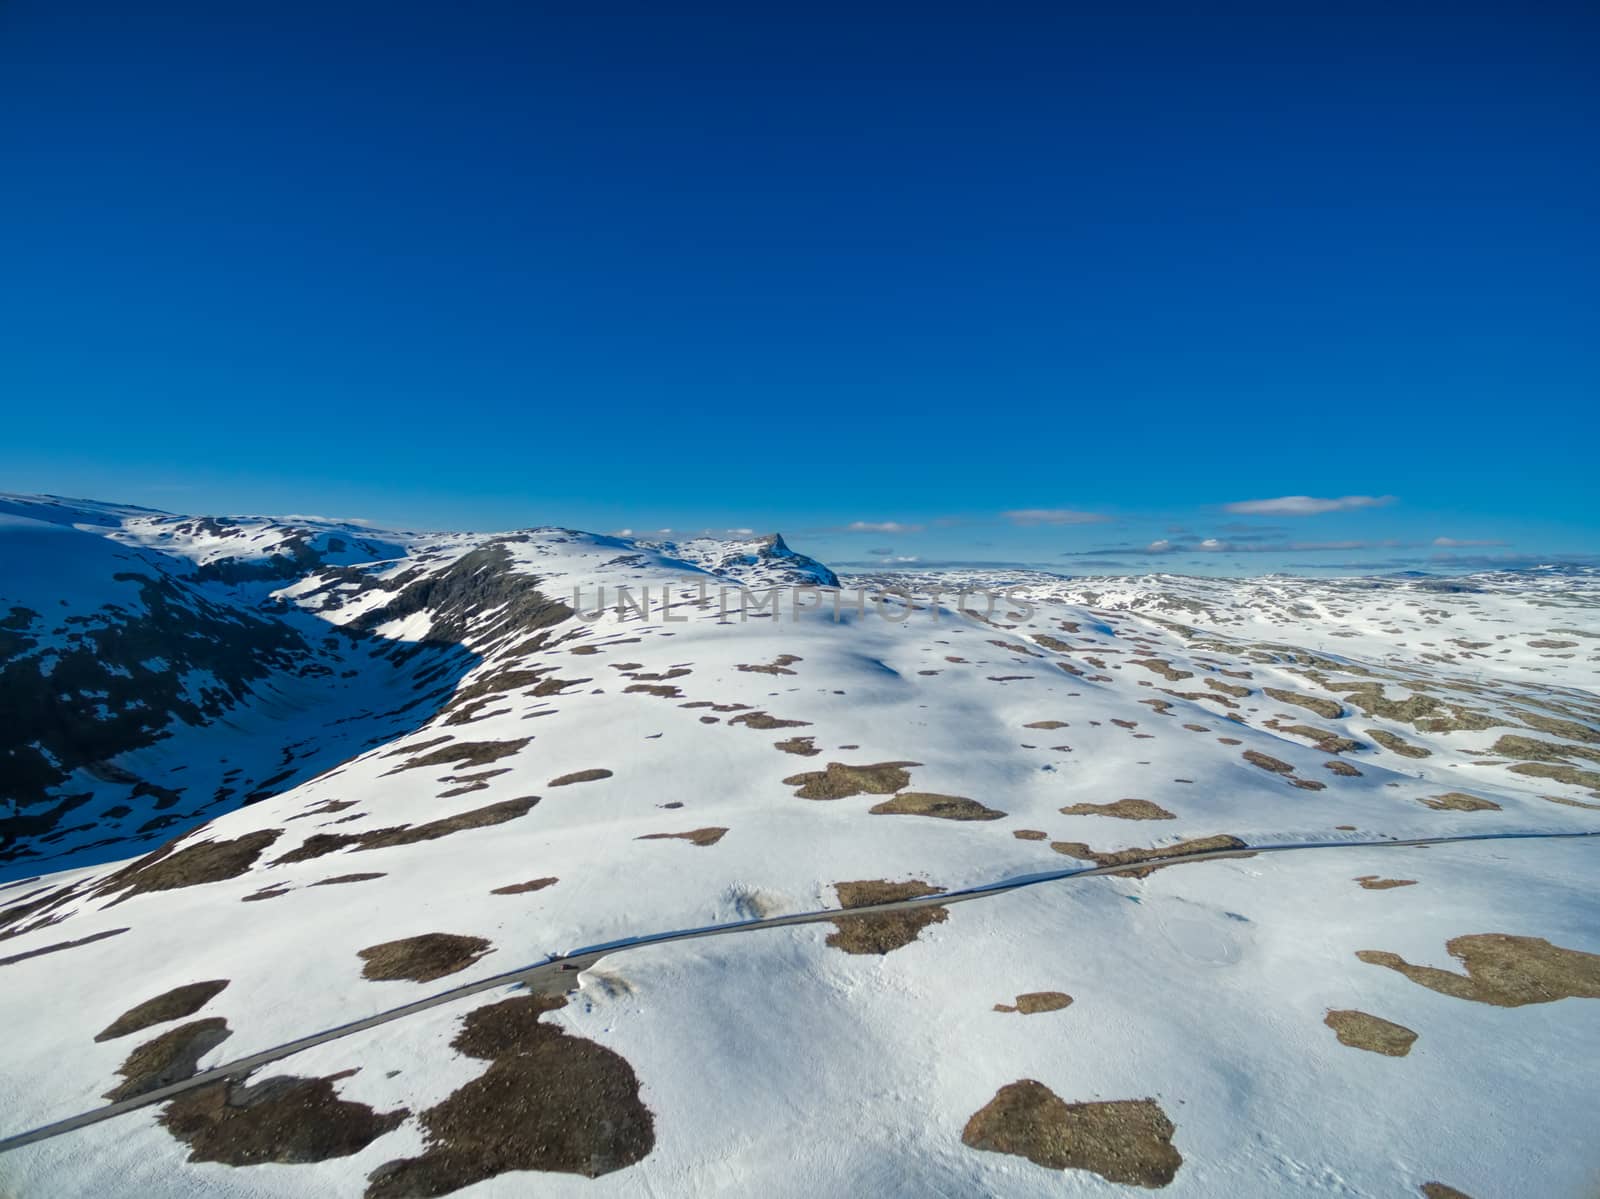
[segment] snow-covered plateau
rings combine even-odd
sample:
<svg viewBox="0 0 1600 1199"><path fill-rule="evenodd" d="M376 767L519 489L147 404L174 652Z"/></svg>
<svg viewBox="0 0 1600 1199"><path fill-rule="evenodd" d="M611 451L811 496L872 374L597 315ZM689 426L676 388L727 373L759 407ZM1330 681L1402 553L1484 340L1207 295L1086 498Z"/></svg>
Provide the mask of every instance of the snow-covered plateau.
<svg viewBox="0 0 1600 1199"><path fill-rule="evenodd" d="M1600 1187L1600 1083L1600 720L1600 571L1548 570L1430 578L1072 578L1034 572L838 575L781 540L649 542L545 527L500 534L415 534L314 519L198 518L55 497L0 496L0 1139L161 1091L163 1098L0 1152L0 1196L1095 1196L1593 1196ZM282 1056L269 1050L458 988L471 992ZM732 924L726 934L594 950L618 941ZM261 1053L272 1061L182 1089L187 1077ZM616 602L621 589L673 600L669 611ZM581 950L573 964L471 987ZM1029 881L970 900L956 892Z"/></svg>

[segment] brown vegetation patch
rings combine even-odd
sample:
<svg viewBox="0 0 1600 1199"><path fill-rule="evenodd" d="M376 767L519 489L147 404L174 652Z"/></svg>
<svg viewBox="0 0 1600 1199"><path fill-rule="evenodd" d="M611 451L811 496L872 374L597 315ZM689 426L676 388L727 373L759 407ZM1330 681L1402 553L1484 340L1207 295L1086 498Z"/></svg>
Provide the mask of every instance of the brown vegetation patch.
<svg viewBox="0 0 1600 1199"><path fill-rule="evenodd" d="M1431 756L1431 750L1408 743L1393 733L1380 729L1370 728L1365 730L1366 735L1382 747L1407 758L1418 759Z"/></svg>
<svg viewBox="0 0 1600 1199"><path fill-rule="evenodd" d="M1203 681L1205 685L1212 690L1237 698L1242 698L1251 694L1251 688L1244 686L1224 683L1217 679L1207 676Z"/></svg>
<svg viewBox="0 0 1600 1199"><path fill-rule="evenodd" d="M1324 763L1324 768L1339 776L1348 777L1360 777L1363 773L1350 763L1335 760L1331 760Z"/></svg>
<svg viewBox="0 0 1600 1199"><path fill-rule="evenodd" d="M387 772L389 775L415 769L449 765L459 768L490 765L504 758L518 753L531 741L532 737L514 740L482 742L464 742L448 745L413 758Z"/></svg>
<svg viewBox="0 0 1600 1199"><path fill-rule="evenodd" d="M1504 1007L1550 1002L1571 997L1600 998L1600 955L1562 948L1544 939L1491 933L1456 937L1446 943L1446 950L1465 965L1466 976L1430 967L1412 965L1394 953L1366 950L1355 954L1361 961L1395 970L1417 984L1449 996Z"/></svg>
<svg viewBox="0 0 1600 1199"><path fill-rule="evenodd" d="M732 718L727 722L731 725L742 724L752 729L768 730L792 727L807 727L811 722L799 720L788 720L773 717L763 711L751 711Z"/></svg>
<svg viewBox="0 0 1600 1199"><path fill-rule="evenodd" d="M271 864L277 865L309 860L350 847L357 851L394 847L436 839L456 832L499 824L523 815L539 802L538 797L520 797L415 826L399 826L348 834L315 834L294 850L274 860Z"/></svg>
<svg viewBox="0 0 1600 1199"><path fill-rule="evenodd" d="M1247 843L1230 835L1214 835L1156 848L1136 848L1107 852L1095 851L1085 844L1074 842L1051 842L1051 848L1060 854L1094 862L1101 867L1153 860L1150 864L1115 872L1117 877L1142 878L1171 863L1168 859L1179 859L1192 855L1234 849L1248 849ZM1240 853L1241 858L1254 855Z"/></svg>
<svg viewBox="0 0 1600 1199"><path fill-rule="evenodd" d="M1032 639L1043 648L1056 652L1071 652L1073 647L1067 642L1048 634L1037 633L1032 635Z"/></svg>
<svg viewBox="0 0 1600 1199"><path fill-rule="evenodd" d="M797 736L774 743L776 748L782 752L808 757L819 755L822 751L814 745L814 737L806 736Z"/></svg>
<svg viewBox="0 0 1600 1199"><path fill-rule="evenodd" d="M772 663L762 664L738 664L735 669L745 672L763 673L773 675L793 675L797 673L787 668L794 663L802 661L800 657L789 654L779 654Z"/></svg>
<svg viewBox="0 0 1600 1199"><path fill-rule="evenodd" d="M199 1060L231 1035L225 1019L214 1017L188 1023L167 1031L135 1048L118 1070L124 1081L102 1096L114 1102L134 1097L192 1076L197 1071Z"/></svg>
<svg viewBox="0 0 1600 1199"><path fill-rule="evenodd" d="M559 881L556 877L546 877L492 889L491 894L506 895L527 893L538 891L555 884Z"/></svg>
<svg viewBox="0 0 1600 1199"><path fill-rule="evenodd" d="M610 769L598 768L593 768L562 775L550 781L547 785L551 787L556 787L600 780L613 777L613 773Z"/></svg>
<svg viewBox="0 0 1600 1199"><path fill-rule="evenodd" d="M371 980L404 980L427 982L464 970L491 951L491 942L479 937L441 933L428 933L378 944L358 951L358 955L364 962L362 977Z"/></svg>
<svg viewBox="0 0 1600 1199"><path fill-rule="evenodd" d="M1600 804L1587 803L1583 801L1563 797L1549 796L1542 796L1546 801L1578 808L1592 810L1600 810Z"/></svg>
<svg viewBox="0 0 1600 1199"><path fill-rule="evenodd" d="M1154 1099L1067 1104L1042 1083L1027 1078L1001 1087L992 1100L970 1118L961 1134L963 1143L974 1149L1018 1155L1050 1170L1080 1169L1091 1172L1111 1182L1159 1189L1172 1181L1183 1160L1171 1143L1175 1128Z"/></svg>
<svg viewBox="0 0 1600 1199"><path fill-rule="evenodd" d="M1501 736L1488 752L1502 757L1539 762L1557 762L1568 761L1574 758L1600 763L1600 750L1577 746L1548 742L1533 738L1509 734Z"/></svg>
<svg viewBox="0 0 1600 1199"><path fill-rule="evenodd" d="M826 944L847 953L859 955L872 954L883 955L916 941L922 929L949 918L946 907L930 905L904 910L835 918L832 922L837 930L826 937ZM843 909L902 901L942 893L945 889L914 880L896 883L883 880L860 880L834 884Z"/></svg>
<svg viewBox="0 0 1600 1199"><path fill-rule="evenodd" d="M1180 681L1187 678L1194 677L1193 672L1174 668L1169 661L1162 659L1145 659L1129 658L1129 664L1143 667L1154 672L1169 681Z"/></svg>
<svg viewBox="0 0 1600 1199"><path fill-rule="evenodd" d="M1345 1045L1393 1057L1407 1056L1418 1035L1414 1030L1358 1010L1328 1010L1324 1023L1335 1032L1338 1040Z"/></svg>
<svg viewBox="0 0 1600 1199"><path fill-rule="evenodd" d="M831 761L824 770L791 775L783 780L784 785L797 787L796 797L817 800L833 800L861 794L891 794L909 785L910 777L905 768L921 765L911 761L893 761L857 766Z"/></svg>
<svg viewBox="0 0 1600 1199"><path fill-rule="evenodd" d="M1177 818L1173 813L1150 801L1132 798L1125 798L1106 804L1080 803L1060 808L1062 815L1098 815L1130 820L1163 820Z"/></svg>
<svg viewBox="0 0 1600 1199"><path fill-rule="evenodd" d="M1199 733L1205 733L1211 730L1206 726L1190 723L1186 723L1181 726L1186 730Z"/></svg>
<svg viewBox="0 0 1600 1199"><path fill-rule="evenodd" d="M1043 830L1027 829L1021 829L1013 831L1013 836L1018 839L1028 841L1038 841L1045 840L1048 836L1047 832Z"/></svg>
<svg viewBox="0 0 1600 1199"><path fill-rule="evenodd" d="M411 1114L405 1108L379 1114L367 1105L339 1098L333 1083L356 1072L352 1070L324 1078L277 1076L249 1085L241 1081L221 1080L178 1096L164 1107L159 1121L173 1136L190 1146L189 1162L220 1162L234 1167L269 1163L304 1164L352 1155L400 1125Z"/></svg>
<svg viewBox="0 0 1600 1199"><path fill-rule="evenodd" d="M334 876L314 882L310 886L321 886L340 885L373 880L387 876L384 872L362 872Z"/></svg>
<svg viewBox="0 0 1600 1199"><path fill-rule="evenodd" d="M1022 727L1029 729L1040 730L1053 730L1067 727L1071 727L1068 722L1053 719L1037 721L1025 724Z"/></svg>
<svg viewBox="0 0 1600 1199"><path fill-rule="evenodd" d="M1600 743L1600 728L1569 720L1561 719L1519 709L1516 715L1531 728L1558 736L1593 744Z"/></svg>
<svg viewBox="0 0 1600 1199"><path fill-rule="evenodd" d="M624 688L624 693L629 694L637 693L650 695L661 698L679 698L683 695L681 689L676 686L668 684L634 683Z"/></svg>
<svg viewBox="0 0 1600 1199"><path fill-rule="evenodd" d="M1429 1181L1420 1185L1419 1190L1425 1199L1473 1199L1469 1195L1455 1188L1436 1181Z"/></svg>
<svg viewBox="0 0 1600 1199"><path fill-rule="evenodd" d="M111 875L100 884L95 893L104 894L119 890L125 892L114 902L120 902L140 893L176 889L234 878L248 871L262 852L281 835L282 829L264 829L230 840L201 842L173 852L177 840L170 842Z"/></svg>
<svg viewBox="0 0 1600 1199"><path fill-rule="evenodd" d="M1524 762L1508 767L1510 772L1554 781L1590 789L1591 793L1600 796L1600 772L1584 771L1571 766Z"/></svg>
<svg viewBox="0 0 1600 1199"><path fill-rule="evenodd" d="M211 980L179 986L130 1008L94 1037L95 1042L102 1042L122 1037L160 1023L191 1016L229 985L229 980Z"/></svg>
<svg viewBox="0 0 1600 1199"><path fill-rule="evenodd" d="M1486 810L1501 810L1500 805L1486 799L1459 792L1449 792L1438 796L1420 799L1419 802L1434 810L1473 811Z"/></svg>
<svg viewBox="0 0 1600 1199"><path fill-rule="evenodd" d="M679 833L660 833L641 836L635 839L643 840L674 839L685 840L696 846L703 847L713 845L722 839L728 829L723 827L706 827Z"/></svg>
<svg viewBox="0 0 1600 1199"><path fill-rule="evenodd" d="M1029 1015L1064 1009L1073 1002L1072 997L1062 992L1052 991L1018 994L1014 1004L994 1004L993 1011Z"/></svg>
<svg viewBox="0 0 1600 1199"><path fill-rule="evenodd" d="M1262 722L1264 727L1283 733L1304 738L1313 742L1320 752L1332 754L1355 751L1365 748L1362 743L1333 731L1316 727L1296 724L1285 724L1275 719L1269 719Z"/></svg>
<svg viewBox="0 0 1600 1199"><path fill-rule="evenodd" d="M921 792L901 792L889 800L879 803L868 810L873 814L904 814L959 821L986 821L1004 818L1006 814L969 798Z"/></svg>
<svg viewBox="0 0 1600 1199"><path fill-rule="evenodd" d="M491 1063L486 1072L419 1116L428 1140L422 1155L383 1164L370 1175L366 1199L405 1199L446 1194L482 1180L515 1170L562 1172L594 1177L633 1165L651 1153L655 1143L652 1114L639 1098L639 1082L630 1064L614 1051L540 1021L541 1015L565 1005L564 997L518 996L470 1013L452 1044L456 1051Z"/></svg>
<svg viewBox="0 0 1600 1199"><path fill-rule="evenodd" d="M1278 774L1289 775L1293 774L1294 767L1290 764L1255 750L1249 750L1242 753L1245 760L1263 770Z"/></svg>
<svg viewBox="0 0 1600 1199"><path fill-rule="evenodd" d="M1263 693L1278 702L1300 707L1314 712L1328 719L1336 719L1344 714L1344 707L1334 700L1304 694L1289 690L1263 686Z"/></svg>

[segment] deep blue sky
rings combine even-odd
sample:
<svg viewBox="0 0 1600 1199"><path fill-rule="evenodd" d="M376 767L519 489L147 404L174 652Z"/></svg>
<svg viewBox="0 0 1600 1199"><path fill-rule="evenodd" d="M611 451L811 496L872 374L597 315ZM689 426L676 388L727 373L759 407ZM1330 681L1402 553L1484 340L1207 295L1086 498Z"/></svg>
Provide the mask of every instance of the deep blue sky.
<svg viewBox="0 0 1600 1199"><path fill-rule="evenodd" d="M1600 550L1599 84L1600 21L1592 5L732 5L457 3L126 4L7 0L0 13L0 488L83 494L185 511L330 513L416 527L779 528L822 557L1098 561L1221 569ZM1286 519L1226 513L1222 504L1289 495L1396 497L1386 505ZM1402 543L1264 554L1088 552L1187 537L1250 544ZM1000 512L1066 508L1115 518L1099 524L1015 523ZM863 534L823 532L861 521L906 526ZM1434 548L1438 536L1504 546Z"/></svg>

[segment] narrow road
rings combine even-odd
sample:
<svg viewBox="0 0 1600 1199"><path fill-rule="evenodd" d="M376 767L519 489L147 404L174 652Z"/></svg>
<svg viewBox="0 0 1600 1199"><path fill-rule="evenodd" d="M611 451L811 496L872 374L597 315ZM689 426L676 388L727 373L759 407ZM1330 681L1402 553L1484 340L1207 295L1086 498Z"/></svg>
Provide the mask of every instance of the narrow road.
<svg viewBox="0 0 1600 1199"><path fill-rule="evenodd" d="M1170 867L1204 861L1313 850L1395 848L1487 841L1590 838L1600 836L1600 832L1494 833L1397 840L1320 842L1251 846L1018 876L989 884L905 900L841 909L830 909L647 934L574 949L565 954L478 980L354 1021L311 1034L201 1072L163 1087L0 1140L0 1153L58 1136L168 1099L195 1088L243 1074L302 1051L500 987L518 985L543 993L575 990L578 974L610 955L640 947L789 926L832 921L842 916L862 916L972 901L1047 883L1110 875L1146 866Z"/></svg>

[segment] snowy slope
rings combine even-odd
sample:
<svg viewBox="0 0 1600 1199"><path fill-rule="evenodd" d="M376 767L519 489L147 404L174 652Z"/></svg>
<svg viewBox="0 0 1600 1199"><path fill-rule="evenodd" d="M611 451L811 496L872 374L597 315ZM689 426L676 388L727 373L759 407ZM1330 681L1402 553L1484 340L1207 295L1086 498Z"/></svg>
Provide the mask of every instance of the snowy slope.
<svg viewBox="0 0 1600 1199"><path fill-rule="evenodd" d="M2 1134L83 1112L167 1050L209 1066L569 950L631 936L990 883L1190 842L1250 846L1498 833L1600 831L1600 702L1594 668L1596 581L1492 576L1443 595L1408 582L1026 579L1026 605L942 602L833 603L825 568L779 547L649 543L545 528L510 534L394 534L321 531L240 535L241 554L218 551L204 523L99 507L68 534L163 558L176 585L339 650L326 695L299 701L325 755L251 804L229 808L136 863L105 861L0 889L0 1002L15 1039L3 1056ZM563 1007L504 987L293 1056L252 1076L301 1079L155 1107L0 1156L0 1191L31 1194L525 1194L1119 1194L1138 1184L1181 1194L1405 1194L1436 1180L1473 1196L1577 1193L1600 1165L1588 1143L1600 976L1594 840L1306 850L1044 885L905 918L858 918L615 953L584 974ZM263 743L260 682L226 714L129 753L155 785L169 786L223 745ZM1369 1013L1417 1035L1403 1057L1346 1044L1324 1020L1329 1011ZM227 985L189 1010L104 1041L95 1037L140 1003L208 979ZM742 583L762 594L805 586L804 611L741 608ZM429 698L383 727L371 690ZM616 604L621 588L675 598L669 617ZM89 564L73 589L84 611L104 613ZM1355 1041L1397 1034L1355 1019Z"/></svg>

